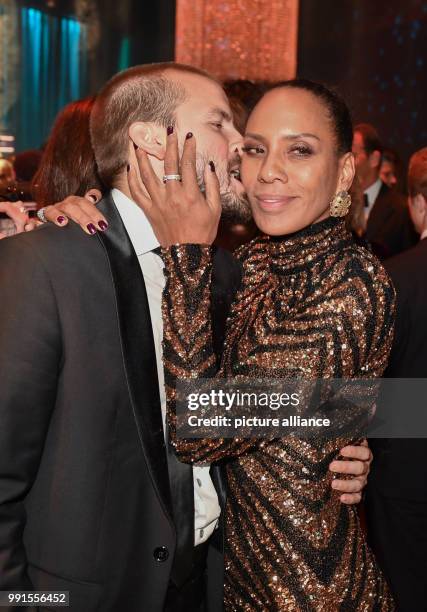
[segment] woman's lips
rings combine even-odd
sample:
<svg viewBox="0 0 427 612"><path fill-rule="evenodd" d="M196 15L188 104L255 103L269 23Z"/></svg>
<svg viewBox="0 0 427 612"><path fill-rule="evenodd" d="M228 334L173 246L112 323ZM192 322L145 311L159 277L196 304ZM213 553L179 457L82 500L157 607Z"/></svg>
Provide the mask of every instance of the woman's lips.
<svg viewBox="0 0 427 612"><path fill-rule="evenodd" d="M296 198L296 196L290 196L268 195L256 195L256 199L261 209L268 211L269 210L275 210L287 206L293 202Z"/></svg>

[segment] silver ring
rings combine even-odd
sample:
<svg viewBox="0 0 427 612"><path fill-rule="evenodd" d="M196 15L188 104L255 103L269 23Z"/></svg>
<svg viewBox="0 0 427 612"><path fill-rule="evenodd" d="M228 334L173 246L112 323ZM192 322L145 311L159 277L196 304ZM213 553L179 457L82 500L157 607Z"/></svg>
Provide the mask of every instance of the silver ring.
<svg viewBox="0 0 427 612"><path fill-rule="evenodd" d="M46 219L44 211L45 211L45 208L42 208L37 211L37 218L43 223L48 223L48 220Z"/></svg>
<svg viewBox="0 0 427 612"><path fill-rule="evenodd" d="M182 179L181 175L179 174L169 174L163 176L163 183L167 183L169 181L181 181Z"/></svg>

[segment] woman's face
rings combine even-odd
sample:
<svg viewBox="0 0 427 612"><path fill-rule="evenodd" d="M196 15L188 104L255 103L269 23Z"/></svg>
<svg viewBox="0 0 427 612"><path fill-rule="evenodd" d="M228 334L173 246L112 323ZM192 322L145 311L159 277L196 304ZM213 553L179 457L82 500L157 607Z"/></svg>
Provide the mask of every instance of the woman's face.
<svg viewBox="0 0 427 612"><path fill-rule="evenodd" d="M325 107L313 94L301 89L281 88L269 92L262 98L249 117L244 141L241 177L250 202L254 219L260 230L269 235L279 235L292 233L321 220L329 216L329 202L337 192L349 189L354 176L354 161L351 153L338 157L336 151L337 146L332 124Z"/></svg>

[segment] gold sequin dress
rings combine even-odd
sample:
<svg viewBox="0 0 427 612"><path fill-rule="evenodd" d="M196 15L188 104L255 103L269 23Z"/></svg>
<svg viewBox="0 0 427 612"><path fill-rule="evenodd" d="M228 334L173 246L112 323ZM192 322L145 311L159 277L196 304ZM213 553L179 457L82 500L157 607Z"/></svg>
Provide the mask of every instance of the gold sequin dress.
<svg viewBox="0 0 427 612"><path fill-rule="evenodd" d="M379 261L362 247L356 245L345 229L343 219L330 218L292 235L278 238L258 237L237 252L243 266L243 280L229 316L224 354L218 374L212 349L210 317L211 247L195 245L174 246L163 251L167 281L163 299L165 373L167 386L168 417L173 443L182 461L204 463L225 460L228 480L225 545L225 607L226 611L348 612L387 611L395 609L387 586L365 541L355 507L342 504L332 487L328 466L348 440L301 439L291 436L279 440L211 439L186 440L177 438L175 430L175 382L177 378L249 376L271 378L299 374L303 378L380 377L385 367L392 342L394 303L394 289Z"/></svg>

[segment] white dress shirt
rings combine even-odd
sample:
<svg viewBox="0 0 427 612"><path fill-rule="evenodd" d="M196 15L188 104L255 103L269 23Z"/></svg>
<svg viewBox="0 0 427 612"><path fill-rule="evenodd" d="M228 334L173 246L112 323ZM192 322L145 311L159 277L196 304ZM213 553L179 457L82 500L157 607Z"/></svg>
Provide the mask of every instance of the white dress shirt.
<svg viewBox="0 0 427 612"><path fill-rule="evenodd" d="M160 245L152 228L143 211L131 200L118 189L112 189L112 196L138 258L145 282L153 331L157 365L162 415L164 426L166 417L166 399L162 353L163 325L161 309L162 294L165 283L163 268L163 262L160 256L151 251ZM217 494L209 473L210 466L193 466L195 519L195 545L205 542L213 532L217 524L220 513L220 508Z"/></svg>
<svg viewBox="0 0 427 612"><path fill-rule="evenodd" d="M365 209L365 216L367 220L371 211L373 207L383 184L379 177L369 188L364 191L364 193L367 197L368 201L368 205Z"/></svg>
<svg viewBox="0 0 427 612"><path fill-rule="evenodd" d="M427 238L427 229L426 229L421 233L420 238L420 240L422 240L426 238Z"/></svg>

